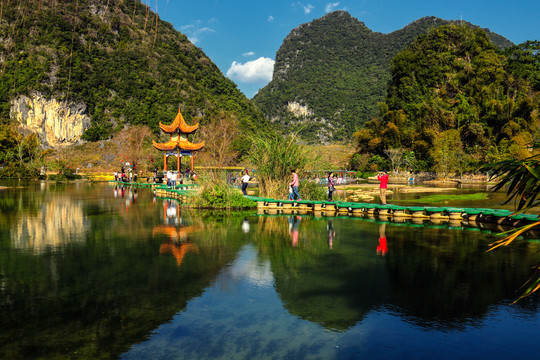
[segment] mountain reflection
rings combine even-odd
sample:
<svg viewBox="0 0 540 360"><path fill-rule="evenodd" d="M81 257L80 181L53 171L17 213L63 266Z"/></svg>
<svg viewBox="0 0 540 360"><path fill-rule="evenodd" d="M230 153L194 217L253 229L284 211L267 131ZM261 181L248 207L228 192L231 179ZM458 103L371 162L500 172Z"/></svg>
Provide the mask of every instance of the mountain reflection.
<svg viewBox="0 0 540 360"><path fill-rule="evenodd" d="M481 231L451 230L446 227L423 224L397 224L368 219L298 215L284 216L257 216L252 213L205 212L180 206L178 202L153 198L151 191L123 189L91 184L78 186L68 185L8 190L0 200L0 320L0 358L13 359L41 358L115 358L157 334L153 349L164 352L163 358L202 358L201 353L234 359L240 345L253 358L267 357L302 358L305 342L316 352L325 337L329 354L336 348L334 343L350 340L353 347L360 333L370 335L373 317L391 317L396 327L413 327L430 333L481 325L493 308L510 302L536 262L540 243L521 241L511 247L484 253L493 235ZM512 306L516 317L533 318L538 315L538 296ZM159 337L160 329L174 323L170 338ZM133 358L155 358L155 352L147 355Z"/></svg>
<svg viewBox="0 0 540 360"><path fill-rule="evenodd" d="M84 241L84 235L88 230L88 219L84 216L82 204L67 197L57 197L48 202L41 203L41 208L35 216L19 217L17 221L11 228L10 235L13 248L28 250L35 253L41 253L50 247L55 248L71 243Z"/></svg>
<svg viewBox="0 0 540 360"><path fill-rule="evenodd" d="M13 194L13 200L0 202L0 215L16 207L20 211L0 222L0 244L4 244L0 256L0 272L3 276L0 293L0 359L53 358L116 358L133 344L144 340L153 329L168 321L194 297L200 296L227 264L233 261L240 245L226 244L228 225L204 225L206 235L189 238L195 228L200 228L201 220L194 220L192 227L179 223L173 232L167 225L168 219L160 210L161 201L155 202L149 191L130 198L129 189L115 198L112 189L97 191L88 186L81 189L69 185L47 193L34 192L32 188ZM59 251L44 251L52 246ZM174 257L161 255L172 253Z"/></svg>
<svg viewBox="0 0 540 360"><path fill-rule="evenodd" d="M372 310L385 307L400 315L405 319L425 328L454 328L483 318L492 305L511 299L515 296L515 292L527 278L529 270L536 260L535 253L539 245L525 243L520 246L486 254L487 243L486 236L473 231L452 231L442 227L417 227L355 220L351 218L328 220L324 219L302 218L303 225L298 228L298 243L296 247L294 237L291 246L279 240L284 234L284 229L291 229L291 217L272 217L260 216L257 242L261 252L269 255L275 280L275 288L290 313L333 330L346 330L358 323Z"/></svg>

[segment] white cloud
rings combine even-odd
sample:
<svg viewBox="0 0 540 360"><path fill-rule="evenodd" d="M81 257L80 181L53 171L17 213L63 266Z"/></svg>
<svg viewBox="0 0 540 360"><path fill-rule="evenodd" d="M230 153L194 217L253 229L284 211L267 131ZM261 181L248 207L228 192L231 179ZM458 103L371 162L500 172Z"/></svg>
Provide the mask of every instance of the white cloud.
<svg viewBox="0 0 540 360"><path fill-rule="evenodd" d="M244 64L234 61L233 62L227 72L226 76L233 80L244 83L263 83L271 81L275 61L272 59L264 57L259 57L258 59L244 63Z"/></svg>
<svg viewBox="0 0 540 360"><path fill-rule="evenodd" d="M295 2L294 1L291 5L295 10L299 8L301 8L304 12L304 14L310 14L314 8L314 6L310 4L305 4L299 1Z"/></svg>
<svg viewBox="0 0 540 360"><path fill-rule="evenodd" d="M201 28L201 22L199 19L197 22L196 20L196 25L192 24L185 25L180 27L180 31L185 34L188 38L193 44L197 44L205 33L211 33L215 32L215 30L207 26L202 26Z"/></svg>
<svg viewBox="0 0 540 360"><path fill-rule="evenodd" d="M334 11L337 6L339 6L340 2L336 2L334 3L327 3L325 8L325 12L328 13Z"/></svg>
<svg viewBox="0 0 540 360"><path fill-rule="evenodd" d="M274 17L270 15L267 20L269 22L273 22L274 21Z"/></svg>
<svg viewBox="0 0 540 360"><path fill-rule="evenodd" d="M242 56L247 57L255 55L255 52L251 51L247 52L246 52L242 54Z"/></svg>

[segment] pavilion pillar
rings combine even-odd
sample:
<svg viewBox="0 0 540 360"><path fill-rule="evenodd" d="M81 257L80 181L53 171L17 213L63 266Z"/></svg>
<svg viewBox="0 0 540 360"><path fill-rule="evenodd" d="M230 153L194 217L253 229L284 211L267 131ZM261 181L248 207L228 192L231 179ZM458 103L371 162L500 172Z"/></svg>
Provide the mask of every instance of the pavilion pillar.
<svg viewBox="0 0 540 360"><path fill-rule="evenodd" d="M164 172L167 172L168 168L167 170L167 156L164 152Z"/></svg>
<svg viewBox="0 0 540 360"><path fill-rule="evenodd" d="M181 156L178 152L177 155L177 170L180 175L181 169Z"/></svg>
<svg viewBox="0 0 540 360"><path fill-rule="evenodd" d="M192 153L190 156L191 164L191 172L193 172L194 166L193 157Z"/></svg>

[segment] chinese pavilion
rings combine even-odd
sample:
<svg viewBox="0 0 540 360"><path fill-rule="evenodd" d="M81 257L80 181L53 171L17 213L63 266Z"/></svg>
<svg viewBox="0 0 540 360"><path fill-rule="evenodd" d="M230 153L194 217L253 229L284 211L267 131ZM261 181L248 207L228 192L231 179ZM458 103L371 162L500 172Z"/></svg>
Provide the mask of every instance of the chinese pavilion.
<svg viewBox="0 0 540 360"><path fill-rule="evenodd" d="M205 144L205 142L195 144L190 142L187 136L195 132L198 128L200 124L191 125L187 125L179 109L177 116L171 125L165 125L159 122L160 129L170 135L170 140L165 143L157 143L153 140L153 146L157 149L164 152L164 171L167 171L167 156L177 156L177 169L179 173L181 170L180 160L182 156L190 156L191 160L191 171L193 171L193 156L195 152L203 148Z"/></svg>

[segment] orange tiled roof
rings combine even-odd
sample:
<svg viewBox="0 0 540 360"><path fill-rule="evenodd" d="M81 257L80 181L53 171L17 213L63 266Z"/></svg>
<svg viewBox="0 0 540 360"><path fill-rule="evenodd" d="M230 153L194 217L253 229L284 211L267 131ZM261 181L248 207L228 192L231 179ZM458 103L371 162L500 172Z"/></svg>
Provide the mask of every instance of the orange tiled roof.
<svg viewBox="0 0 540 360"><path fill-rule="evenodd" d="M173 133L177 131L177 129L179 129L181 133L191 133L197 130L199 126L199 124L191 125L187 125L180 111L181 110L179 110L177 115L173 122L169 125L165 125L160 122L159 125L161 130L167 133Z"/></svg>
<svg viewBox="0 0 540 360"><path fill-rule="evenodd" d="M160 234L168 235L173 240L180 240L187 239L188 235L193 232L200 229L196 226L182 227L178 228L174 226L170 225L158 225L153 228L153 236Z"/></svg>
<svg viewBox="0 0 540 360"><path fill-rule="evenodd" d="M204 147L205 143L205 142L195 144L188 141L175 140L171 140L165 143L157 143L153 140L153 146L157 149L162 151L169 150L174 150L178 148L182 150L187 150L194 151L199 150Z"/></svg>
<svg viewBox="0 0 540 360"><path fill-rule="evenodd" d="M181 265L185 256L189 251L193 251L198 252L198 249L196 245L197 244L185 242L178 245L167 243L161 244L160 249L160 254L172 253L176 259L178 267Z"/></svg>

